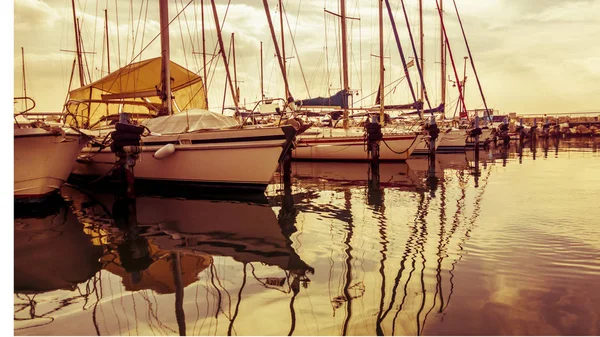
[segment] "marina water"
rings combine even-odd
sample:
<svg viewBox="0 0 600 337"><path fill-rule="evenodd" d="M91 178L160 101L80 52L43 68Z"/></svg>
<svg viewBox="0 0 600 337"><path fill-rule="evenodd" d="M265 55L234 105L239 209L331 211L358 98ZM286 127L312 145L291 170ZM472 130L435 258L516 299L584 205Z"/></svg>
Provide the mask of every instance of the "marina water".
<svg viewBox="0 0 600 337"><path fill-rule="evenodd" d="M433 168L426 158L409 159L406 163L382 163L376 173L365 163L292 163L291 184L286 183L282 174L275 175L264 196L203 196L142 193L133 201L122 199L109 189L94 185L78 186L66 184L55 198L40 206L17 206L15 210L15 245L14 334L19 335L504 335L598 335L600 331L600 293L597 289L600 278L600 141L591 139L542 140L534 147L481 150L477 162L474 153L438 154Z"/></svg>

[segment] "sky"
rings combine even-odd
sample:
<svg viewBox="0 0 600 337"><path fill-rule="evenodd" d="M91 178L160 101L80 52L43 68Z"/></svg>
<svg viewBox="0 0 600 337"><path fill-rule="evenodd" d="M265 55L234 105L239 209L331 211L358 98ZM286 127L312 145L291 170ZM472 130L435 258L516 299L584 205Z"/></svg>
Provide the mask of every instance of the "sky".
<svg viewBox="0 0 600 337"><path fill-rule="evenodd" d="M596 41L600 35L600 0L488 0L484 1L456 0L487 105L501 113L536 114L600 110L600 44ZM20 0L14 2L14 56L13 60L14 96L23 96L22 46L24 51L27 92L36 102L36 111L60 111L67 95L75 52L73 14L70 0ZM323 11L339 13L338 0L284 0L285 49L291 92L295 99L331 95L340 90L340 19ZM111 71L137 60L159 56L159 39L147 45L159 32L158 1L103 1L75 0L86 58L86 84L107 74L107 53L104 47L104 9L107 9ZM283 97L283 83L262 1L254 0L232 0L228 10L226 0L216 0L219 21L223 24L223 37L226 48L230 46L231 34L235 32L236 73L240 89L240 101L249 106L260 97L260 43L263 43L264 81L265 94L270 97ZM379 80L379 63L378 2L374 0L346 0L347 16L361 19L348 21L349 72L355 107L366 107L373 104ZM200 0L193 0L170 27L172 61L202 75ZM440 102L440 23L435 0L423 0L424 50L424 77L432 107ZM444 0L445 23L459 81L466 74L466 103L468 109L484 108L472 67L464 59L467 53L452 1ZM406 79L402 79L402 67L386 9L384 4L384 53L386 105L412 102ZM218 112L223 104L225 69L221 58L209 56L208 96L210 108ZM414 57L404 16L399 1L390 1L404 53L408 57ZM217 44L211 1L205 0L207 54L212 54ZM409 24L414 38L418 38L418 0L405 0ZM452 112L458 96L453 68L448 57L448 111ZM277 1L268 0L279 44L281 39ZM189 0L170 0L169 16L172 20ZM410 69L411 80L415 85L420 82L415 66ZM77 71L70 89L80 87ZM231 95L227 93L225 105L232 105ZM230 69L233 73L233 61L229 58Z"/></svg>

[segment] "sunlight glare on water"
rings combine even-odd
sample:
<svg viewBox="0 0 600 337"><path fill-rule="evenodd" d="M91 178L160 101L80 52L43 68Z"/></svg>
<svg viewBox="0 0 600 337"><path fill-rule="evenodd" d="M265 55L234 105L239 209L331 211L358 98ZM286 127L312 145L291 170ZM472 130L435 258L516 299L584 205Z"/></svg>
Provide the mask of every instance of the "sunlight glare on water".
<svg viewBox="0 0 600 337"><path fill-rule="evenodd" d="M67 186L42 209L15 209L15 247L14 334L20 335L382 335L599 335L600 295L597 288L600 272L600 160L596 142L563 140L521 150L513 148L482 151L477 162L473 153L437 154L433 171L425 158L411 158L405 163L381 163L378 177L367 164L292 162L291 185L284 184L282 175L276 175L264 196L248 199L212 200L188 197L140 196L131 202L104 191Z"/></svg>

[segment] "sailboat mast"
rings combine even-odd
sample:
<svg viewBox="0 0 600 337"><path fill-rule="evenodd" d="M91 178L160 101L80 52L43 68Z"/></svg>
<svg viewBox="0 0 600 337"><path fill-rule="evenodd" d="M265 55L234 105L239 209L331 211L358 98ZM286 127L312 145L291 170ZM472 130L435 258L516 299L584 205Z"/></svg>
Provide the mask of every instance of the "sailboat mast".
<svg viewBox="0 0 600 337"><path fill-rule="evenodd" d="M283 71L287 73L286 59L285 50L284 25L283 27L283 7L282 0L279 0L280 17L281 39L282 57L283 67ZM285 98L289 97L289 85L287 81L286 80L284 84L285 88Z"/></svg>
<svg viewBox="0 0 600 337"><path fill-rule="evenodd" d="M467 49L469 56L470 61L474 72L479 89L481 94L485 109L486 112L485 112L489 119L489 112L482 88L476 71L474 62L470 49L462 23L456 4L457 3L453 0L454 5L463 36Z"/></svg>
<svg viewBox="0 0 600 337"><path fill-rule="evenodd" d="M207 66L206 59L206 48L205 31L204 10L204 0L201 0L201 10L202 32L202 48L203 60L204 88L207 105L208 108L207 87L207 73L206 64Z"/></svg>
<svg viewBox="0 0 600 337"><path fill-rule="evenodd" d="M293 100L293 96L289 93L289 89L285 67L280 51L271 17L269 9L268 0L263 0L263 3L265 10L266 15L274 45L277 57L282 74L285 84L285 88L287 88L286 95L286 104Z"/></svg>
<svg viewBox="0 0 600 337"><path fill-rule="evenodd" d="M26 83L25 64L24 53L24 49L25 48L21 47L22 55L22 67L23 79L23 83L24 97L27 97ZM28 108L27 99L25 99L25 110L29 109Z"/></svg>
<svg viewBox="0 0 600 337"><path fill-rule="evenodd" d="M443 17L440 9L438 1L436 0L436 6L440 17L440 21L443 33L444 33L444 38L448 52L452 65L455 76L455 81L460 84L460 80L459 80L457 71L456 70L456 66L454 60L449 43L446 30L445 29ZM464 101L462 90L460 85L458 85L459 97L460 103L462 103L462 106L464 110L462 114L467 116L468 119L468 116L466 111L466 107Z"/></svg>
<svg viewBox="0 0 600 337"><path fill-rule="evenodd" d="M221 29L216 8L215 1L211 0L211 2L215 23L220 50L224 63L227 78L230 88L234 102L236 113L235 111L236 117L239 113L238 100L236 89L235 91L231 78L231 75L229 70L227 58L225 54L225 50L221 32ZM161 0L164 1L166 0Z"/></svg>
<svg viewBox="0 0 600 337"><path fill-rule="evenodd" d="M232 42L231 41L232 47L233 56L234 76L234 81L236 93L236 94L239 98L239 88L237 78L236 56L235 51L235 33L232 33L232 38L231 36Z"/></svg>
<svg viewBox="0 0 600 337"><path fill-rule="evenodd" d="M383 0L379 0L379 40L380 74L380 85L379 89L380 97L380 123L383 127L384 123L384 96L385 98L384 91L384 59L383 52L384 54L383 45Z"/></svg>
<svg viewBox="0 0 600 337"><path fill-rule="evenodd" d="M445 118L445 113L446 91L446 48L444 36L444 29L440 26L441 60L440 64L441 66L441 104L443 108L442 113L442 118ZM440 10L442 19L443 21L443 0L440 0Z"/></svg>
<svg viewBox="0 0 600 337"><path fill-rule="evenodd" d="M263 62L263 43L261 40L260 45L260 76L261 96L261 100L263 100L265 98L264 93L264 85Z"/></svg>
<svg viewBox="0 0 600 337"><path fill-rule="evenodd" d="M108 73L110 73L110 55L109 44L108 25L107 11L105 8L104 12L105 16L105 31L106 39L107 55L107 59Z"/></svg>
<svg viewBox="0 0 600 337"><path fill-rule="evenodd" d="M349 85L348 74L348 68L347 45L347 36L346 13L346 9L345 0L341 0L340 3L341 26L342 52L342 61L343 83L342 97L343 119L343 125L346 130L348 127L348 120L349 116L348 107Z"/></svg>
<svg viewBox="0 0 600 337"><path fill-rule="evenodd" d="M169 30L168 7L168 0L159 0L159 6L161 34L161 75L162 89L161 98L164 110L166 110L166 114L171 115L172 113L170 70L170 51Z"/></svg>
<svg viewBox="0 0 600 337"><path fill-rule="evenodd" d="M417 100L415 92L412 83L406 62L405 56L400 42L399 36L390 4L389 0L386 0L386 5L391 25L402 62L404 70L404 74L407 80L409 87L415 106L417 106ZM418 108L419 114L423 107Z"/></svg>
<svg viewBox="0 0 600 337"><path fill-rule="evenodd" d="M75 0L71 0L72 4L73 17L75 36L76 44L76 48L78 64L78 69L80 81L80 84L83 88L84 84L84 77L82 61L81 56L80 42L78 25L77 24L76 12L75 7Z"/></svg>
<svg viewBox="0 0 600 337"><path fill-rule="evenodd" d="M420 53L419 55L421 67L421 86L420 99L423 103L425 89L424 88L424 64L423 60L424 50L424 45L423 40L424 42L423 21L423 13L422 9L423 5L422 0L419 0L419 35Z"/></svg>

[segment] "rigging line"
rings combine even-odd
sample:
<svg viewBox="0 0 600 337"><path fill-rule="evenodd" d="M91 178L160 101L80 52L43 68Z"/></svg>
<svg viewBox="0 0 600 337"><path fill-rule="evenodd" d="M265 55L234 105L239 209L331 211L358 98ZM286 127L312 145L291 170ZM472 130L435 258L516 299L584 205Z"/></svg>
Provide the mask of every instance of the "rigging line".
<svg viewBox="0 0 600 337"><path fill-rule="evenodd" d="M229 0L227 5L225 13L223 17L222 23L220 26L220 30L223 31L224 24L225 24L228 13L230 6L231 0ZM220 48L218 43L216 43L214 48L213 51L213 55L218 54L217 51ZM215 25L219 25L219 23L215 21ZM209 66L209 71L210 73L211 69ZM215 65L215 70L216 68L216 63ZM211 16L209 15L208 15L209 17ZM211 65L212 67L212 62ZM190 0L192 1L194 0Z"/></svg>
<svg viewBox="0 0 600 337"><path fill-rule="evenodd" d="M144 23L142 33L142 37L140 45L140 47L144 45L144 40L145 36L146 26L148 14L149 0L147 0L146 3L146 8L145 12ZM142 52L140 52L139 57L140 55L140 59L142 59ZM134 59L132 56L132 60Z"/></svg>
<svg viewBox="0 0 600 337"><path fill-rule="evenodd" d="M391 335L395 335L395 331L396 321L398 317L404 306L406 299L408 295L408 285L412 279L412 275L416 269L416 252L412 253L414 254L410 254L412 257L412 262L411 266L412 268L405 283L403 288L404 294L401 303L400 303L392 322L392 331ZM421 198L420 198L417 210L414 221L414 226L412 226L413 232L412 230L411 239L416 238L419 232L417 226L417 222L419 218L419 214L422 212L424 199L424 194L420 193ZM404 256L408 256L410 250L407 242L406 248ZM401 276L397 277L399 281ZM415 242L419 242L418 238Z"/></svg>
<svg viewBox="0 0 600 337"><path fill-rule="evenodd" d="M116 17L117 45L117 51L118 65L120 69L121 67L121 62L120 43L119 25L118 16L118 0L115 0L115 13Z"/></svg>
<svg viewBox="0 0 600 337"><path fill-rule="evenodd" d="M96 5L96 10L95 15L96 19L94 23L94 35L93 44L95 50L96 44L97 32L98 12L99 3L97 0ZM94 69L95 61L95 54L92 54L92 59L91 63L92 65L92 69ZM91 82L91 76L90 78L90 84ZM101 73L100 76L101 77L102 77Z"/></svg>
<svg viewBox="0 0 600 337"><path fill-rule="evenodd" d="M488 118L490 118L489 112L479 78L476 71L475 65L470 49L465 32L463 26L457 7L455 0L453 0L453 2L461 29L462 33L469 56L469 59L473 69L476 78L480 93L481 94L486 113Z"/></svg>
<svg viewBox="0 0 600 337"><path fill-rule="evenodd" d="M231 336L231 333L233 328L233 324L235 320L237 317L239 311L239 307L242 299L242 292L246 284L247 276L247 272L246 268L248 263L244 263L243 276L243 280L238 295L238 301L237 301L233 316L230 322L228 329L228 336Z"/></svg>
<svg viewBox="0 0 600 337"><path fill-rule="evenodd" d="M161 31L133 58L132 59L127 65L128 66L132 64L134 59L137 59L142 53L144 51L161 35L162 31ZM116 70L117 76L113 81L110 87L106 90L110 90L116 81L116 78L120 78L119 74L126 70L124 69L125 68L120 66L120 56L119 58L119 68L120 68L117 72ZM174 18L170 20L165 29L169 26L170 26L173 21L178 18L181 13L180 11ZM182 11L186 9L194 0L190 0L182 10ZM117 26L118 28L118 23L117 22ZM117 35L118 33L118 29L117 30ZM119 0L114 0L117 1Z"/></svg>
<svg viewBox="0 0 600 337"><path fill-rule="evenodd" d="M132 29L131 32L131 36L133 39L133 31L132 27L133 15L133 2L134 1L130 0L129 3L128 17L127 24L126 46L125 53L125 61L127 64L127 57L129 49L130 37L130 28Z"/></svg>
<svg viewBox="0 0 600 337"><path fill-rule="evenodd" d="M140 5L140 9L138 17L138 21L137 26L135 30L135 36L132 36L133 40L133 43L131 59L133 59L134 55L136 42L139 31L139 27L141 22L142 11L144 3L144 1L142 0L141 4Z"/></svg>
<svg viewBox="0 0 600 337"><path fill-rule="evenodd" d="M327 18L325 10L324 13L324 22L325 27L324 31L325 39L325 62L326 66L327 82L327 90L328 96L330 96L329 85L331 79L331 75L329 67L328 47L327 30Z"/></svg>
<svg viewBox="0 0 600 337"><path fill-rule="evenodd" d="M184 16L184 20L186 24L187 29L190 42L190 45L192 49L192 54L195 67L198 69L198 76L199 74L201 69L198 64L197 56L193 52L193 37L191 32L190 29L189 20L188 22L187 16L185 12L183 12ZM181 1L181 5L183 6L183 0L179 0ZM183 37L182 38L182 44L184 44ZM187 56L186 58L186 68L187 66ZM188 78L189 80L189 75Z"/></svg>
<svg viewBox="0 0 600 337"><path fill-rule="evenodd" d="M412 48L414 55L414 60L418 70L419 76L421 83L421 89L426 100L428 106L430 110L432 109L424 81L422 71L420 59L417 53L414 41L410 27L409 20L404 4L404 0L401 0L402 7L411 43ZM388 1L390 0L385 0Z"/></svg>
<svg viewBox="0 0 600 337"><path fill-rule="evenodd" d="M223 311L221 310L222 300L222 296L221 291L217 286L214 280L215 280L215 270L214 261L211 261L210 270L211 278L211 282L218 295L218 300L215 313L215 319L218 318L219 311Z"/></svg>
<svg viewBox="0 0 600 337"><path fill-rule="evenodd" d="M187 56L183 34L183 32L181 22L181 18L178 18L177 20L179 27L180 35L182 43L182 48L184 57L184 61L186 70L189 69L188 61ZM178 3L179 2L175 1L176 10L178 10ZM190 74L189 70L188 70L187 74L188 76L187 80L189 81L190 79L189 73ZM182 11L186 20L187 23L187 21L186 14ZM188 35L189 33L189 25L188 27ZM189 90L191 90L191 87L189 87ZM183 7L183 2L182 5ZM190 36L191 38L191 33ZM193 41L192 44L193 46ZM189 120L188 123L189 125Z"/></svg>
<svg viewBox="0 0 600 337"><path fill-rule="evenodd" d="M291 35L291 37L293 48L296 54L297 60L298 58L298 63L307 92L308 97L311 98L308 85L306 81L306 78L301 64L300 59L297 48L296 47L294 35ZM287 11L286 13L285 8L282 4L282 10L285 16L286 21L288 28L289 32L291 29L287 15ZM297 24L298 19L295 23Z"/></svg>
<svg viewBox="0 0 600 337"><path fill-rule="evenodd" d="M404 69L404 74L408 81L409 88L415 104L417 100L409 73L408 68L403 50L400 41L391 7L388 0L386 0L386 5L390 20L394 35L397 46L401 59ZM419 117L423 118L422 113L422 107L419 111L421 116ZM399 6L396 10L396 13L399 9ZM431 110L431 105L430 108Z"/></svg>
<svg viewBox="0 0 600 337"><path fill-rule="evenodd" d="M392 85L405 79L406 78L402 77L391 82L384 87L384 89ZM358 103L378 93L376 92L372 92L372 93L368 95L363 97L359 100L354 103Z"/></svg>
<svg viewBox="0 0 600 337"><path fill-rule="evenodd" d="M223 98L222 104L222 108L221 113L224 114L225 104L227 90L228 84L226 80L224 87ZM233 39L230 39L230 43L228 47L229 48L227 57L230 58L232 49ZM233 92L232 94L234 94Z"/></svg>

